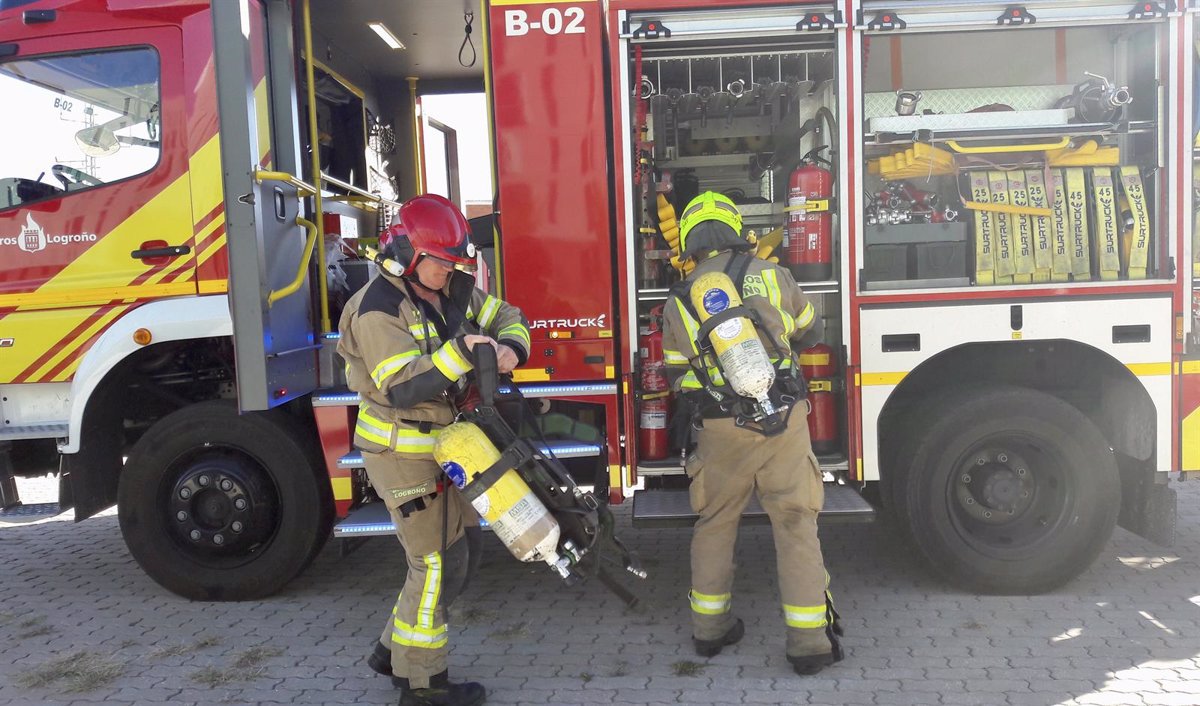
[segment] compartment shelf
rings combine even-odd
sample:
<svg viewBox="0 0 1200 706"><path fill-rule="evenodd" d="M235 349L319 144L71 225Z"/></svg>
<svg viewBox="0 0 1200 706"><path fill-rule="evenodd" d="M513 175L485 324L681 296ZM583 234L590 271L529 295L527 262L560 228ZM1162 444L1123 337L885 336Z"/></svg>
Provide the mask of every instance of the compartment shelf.
<svg viewBox="0 0 1200 706"><path fill-rule="evenodd" d="M656 160L656 166L663 168L674 169L720 167L728 167L733 166L748 167L750 159L757 153L751 152L733 152L724 154L681 156L671 160Z"/></svg>
<svg viewBox="0 0 1200 706"><path fill-rule="evenodd" d="M928 133L928 137L919 141L935 143L953 140L959 141L1009 139L1036 139L1091 136L1097 135L1114 136L1149 133L1156 129L1156 123L1152 121L1131 121L1126 130L1119 130L1112 123L1086 123L1041 127L1020 126L1009 128L991 128L983 129L973 128L920 131ZM917 141L914 133L868 133L863 135L866 148L902 145Z"/></svg>
<svg viewBox="0 0 1200 706"><path fill-rule="evenodd" d="M805 294L832 294L840 291L840 283L835 280L813 282L797 282ZM665 288L650 288L637 290L637 298L639 302L661 302L666 300L669 290Z"/></svg>
<svg viewBox="0 0 1200 706"><path fill-rule="evenodd" d="M679 461L678 457L669 457L666 459L654 461L640 460L637 466L637 472L639 476L647 477L652 476L680 475L684 474L684 467ZM849 465L847 457L839 452L832 454L818 454L818 461L826 482L836 482L837 478L835 474L849 471Z"/></svg>

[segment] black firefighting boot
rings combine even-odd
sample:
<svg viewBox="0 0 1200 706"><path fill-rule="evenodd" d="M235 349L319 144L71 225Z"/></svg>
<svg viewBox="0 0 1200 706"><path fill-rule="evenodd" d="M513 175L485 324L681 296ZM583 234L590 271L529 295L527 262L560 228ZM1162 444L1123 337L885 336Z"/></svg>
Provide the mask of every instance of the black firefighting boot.
<svg viewBox="0 0 1200 706"><path fill-rule="evenodd" d="M486 701L486 690L481 684L474 682L451 684L448 679L448 672L444 671L430 678L430 687L415 689L410 688L408 679L393 677L403 690L398 706L478 706Z"/></svg>
<svg viewBox="0 0 1200 706"><path fill-rule="evenodd" d="M834 610L825 631L831 645L831 651L827 653L799 656L788 655L787 660L792 666L795 673L802 676L809 676L814 675L844 658L844 652L840 644L840 637L843 633Z"/></svg>
<svg viewBox="0 0 1200 706"><path fill-rule="evenodd" d="M377 674L390 677L395 688L403 688L400 678L393 676L393 670L391 664L391 651L380 642L376 640L373 650L368 656L366 661L369 668Z"/></svg>
<svg viewBox="0 0 1200 706"><path fill-rule="evenodd" d="M744 635L744 622L739 618L731 628L722 637L712 640L707 640L693 639L696 652L699 656L708 658L718 655L725 646L731 645L736 643L742 639Z"/></svg>

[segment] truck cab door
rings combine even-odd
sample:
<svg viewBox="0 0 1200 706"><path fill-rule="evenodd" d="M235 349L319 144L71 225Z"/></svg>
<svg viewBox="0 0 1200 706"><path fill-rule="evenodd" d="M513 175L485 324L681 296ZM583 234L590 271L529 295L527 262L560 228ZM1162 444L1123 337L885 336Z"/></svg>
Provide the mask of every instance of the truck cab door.
<svg viewBox="0 0 1200 706"><path fill-rule="evenodd" d="M110 29L56 36L40 26L9 46L9 54L0 64L0 93L5 103L0 122L0 313L4 318L0 383L69 383L95 339L124 313L151 300L196 294L191 197L187 185L186 122L181 37L178 28Z"/></svg>
<svg viewBox="0 0 1200 706"><path fill-rule="evenodd" d="M233 323L239 405L242 411L270 409L311 391L317 387L317 351L310 294L307 237L316 237L301 225L303 195L294 184L275 177L264 178L264 172L299 174L300 166L294 58L290 7L285 0L229 0L212 4L214 46L225 214L228 237L230 284L229 300Z"/></svg>

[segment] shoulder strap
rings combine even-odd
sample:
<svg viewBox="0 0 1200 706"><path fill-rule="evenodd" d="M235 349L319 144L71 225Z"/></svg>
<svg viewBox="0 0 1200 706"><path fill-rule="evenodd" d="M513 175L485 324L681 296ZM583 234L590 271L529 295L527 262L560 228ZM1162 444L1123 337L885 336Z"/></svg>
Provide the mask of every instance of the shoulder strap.
<svg viewBox="0 0 1200 706"><path fill-rule="evenodd" d="M744 297L744 281L753 258L748 253L742 252L738 252L731 258L725 269L725 273L730 276L731 280L735 285L739 298Z"/></svg>

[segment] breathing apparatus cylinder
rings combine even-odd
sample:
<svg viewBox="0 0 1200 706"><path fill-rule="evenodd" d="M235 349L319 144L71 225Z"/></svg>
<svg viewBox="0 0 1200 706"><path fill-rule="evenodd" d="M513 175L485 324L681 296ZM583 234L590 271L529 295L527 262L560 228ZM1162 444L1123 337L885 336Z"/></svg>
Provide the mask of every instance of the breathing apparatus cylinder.
<svg viewBox="0 0 1200 706"><path fill-rule="evenodd" d="M738 395L755 400L763 418L779 412L770 399L769 393L775 380L775 370L751 320L744 316L734 316L716 325L708 336L726 382ZM691 288L691 301L702 325L711 318L728 309L743 305L737 289L728 275L720 271L705 273L697 278Z"/></svg>
<svg viewBox="0 0 1200 706"><path fill-rule="evenodd" d="M566 579L570 574L568 560L557 553L560 531L559 524L518 473L511 468L476 495L471 488L480 475L500 460L501 454L482 430L473 422L459 421L443 429L434 446L434 457L448 477L469 499L472 505L491 526L496 535L516 558L524 562L544 561Z"/></svg>

